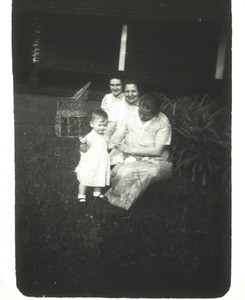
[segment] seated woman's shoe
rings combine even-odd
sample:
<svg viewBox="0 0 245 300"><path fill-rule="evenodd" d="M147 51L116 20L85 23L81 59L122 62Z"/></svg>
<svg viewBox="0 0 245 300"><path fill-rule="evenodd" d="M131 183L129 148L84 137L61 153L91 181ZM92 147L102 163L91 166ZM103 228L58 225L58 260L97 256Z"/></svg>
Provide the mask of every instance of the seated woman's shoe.
<svg viewBox="0 0 245 300"><path fill-rule="evenodd" d="M104 195L100 193L101 194L94 194L96 193L93 194L94 198L98 199L107 200L107 197Z"/></svg>

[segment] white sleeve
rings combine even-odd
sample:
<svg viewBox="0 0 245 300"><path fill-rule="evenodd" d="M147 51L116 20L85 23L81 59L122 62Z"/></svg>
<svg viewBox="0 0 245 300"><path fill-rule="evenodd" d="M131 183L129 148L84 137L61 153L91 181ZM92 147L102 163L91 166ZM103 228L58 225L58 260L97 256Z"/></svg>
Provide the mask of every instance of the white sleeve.
<svg viewBox="0 0 245 300"><path fill-rule="evenodd" d="M110 139L110 143L115 144L117 144L122 141L125 136L126 132L127 129L126 124L120 124L117 129L113 134Z"/></svg>
<svg viewBox="0 0 245 300"><path fill-rule="evenodd" d="M105 110L106 111L107 111L106 102L107 95L105 95L102 100L101 105L101 109Z"/></svg>
<svg viewBox="0 0 245 300"><path fill-rule="evenodd" d="M166 145L170 145L171 143L171 137L172 133L171 126L167 117L165 115L165 118L161 125L157 131L155 135L155 143L157 144Z"/></svg>
<svg viewBox="0 0 245 300"><path fill-rule="evenodd" d="M104 111L108 113L110 109L109 104L110 106L110 94L106 94L102 100L101 103L101 109L105 110Z"/></svg>
<svg viewBox="0 0 245 300"><path fill-rule="evenodd" d="M108 121L111 122L116 122L117 124L118 120L118 113L119 109L117 103L116 103L114 104L113 104L108 114Z"/></svg>

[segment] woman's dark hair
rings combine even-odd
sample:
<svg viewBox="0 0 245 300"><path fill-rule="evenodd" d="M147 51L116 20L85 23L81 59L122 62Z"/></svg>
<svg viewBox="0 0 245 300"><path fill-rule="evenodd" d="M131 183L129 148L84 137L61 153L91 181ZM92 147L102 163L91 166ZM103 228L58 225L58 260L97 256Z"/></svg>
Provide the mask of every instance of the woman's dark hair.
<svg viewBox="0 0 245 300"><path fill-rule="evenodd" d="M152 93L146 93L141 97L139 101L139 105L144 108L151 111L155 114L159 113L161 108L162 101L161 100L156 94Z"/></svg>
<svg viewBox="0 0 245 300"><path fill-rule="evenodd" d="M122 74L119 72L115 72L113 73L108 76L107 77L107 78L110 83L110 80L115 79L121 80L122 84L123 83L123 79L124 81Z"/></svg>
<svg viewBox="0 0 245 300"><path fill-rule="evenodd" d="M139 91L139 86L137 82L134 80L130 79L126 79L123 84L124 89L125 91L125 86L129 84L134 84L137 88Z"/></svg>
<svg viewBox="0 0 245 300"><path fill-rule="evenodd" d="M91 117L91 121L93 121L97 118L102 118L100 119L106 120L108 119L108 115L107 114L104 110L100 109L96 109L92 112Z"/></svg>

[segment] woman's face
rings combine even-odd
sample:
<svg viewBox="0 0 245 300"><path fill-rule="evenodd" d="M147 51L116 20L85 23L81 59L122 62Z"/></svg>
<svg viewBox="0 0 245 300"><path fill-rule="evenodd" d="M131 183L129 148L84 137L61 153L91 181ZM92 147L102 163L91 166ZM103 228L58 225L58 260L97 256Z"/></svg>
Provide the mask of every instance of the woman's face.
<svg viewBox="0 0 245 300"><path fill-rule="evenodd" d="M110 82L110 89L113 95L116 96L117 96L122 93L122 83L120 79L111 79Z"/></svg>
<svg viewBox="0 0 245 300"><path fill-rule="evenodd" d="M139 96L139 92L137 86L134 84L126 84L124 92L125 96L125 100L130 104L136 104L138 102Z"/></svg>
<svg viewBox="0 0 245 300"><path fill-rule="evenodd" d="M139 103L138 113L140 118L142 122L146 122L150 120L156 115L155 111L153 112L152 110L148 109L147 109L141 105Z"/></svg>

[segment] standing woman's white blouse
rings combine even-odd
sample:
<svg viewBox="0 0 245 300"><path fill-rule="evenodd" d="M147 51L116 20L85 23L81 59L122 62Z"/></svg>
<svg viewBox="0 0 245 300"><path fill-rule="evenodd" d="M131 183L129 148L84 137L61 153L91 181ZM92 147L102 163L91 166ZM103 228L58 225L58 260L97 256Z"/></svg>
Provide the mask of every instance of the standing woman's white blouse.
<svg viewBox="0 0 245 300"><path fill-rule="evenodd" d="M131 105L126 102L126 100L124 100L119 102L118 102L113 105L108 115L108 121L110 122L114 122L118 124L126 121L124 120L126 119L133 113L138 110L138 107L135 105Z"/></svg>
<svg viewBox="0 0 245 300"><path fill-rule="evenodd" d="M116 97L111 93L107 94L106 94L102 100L101 105L101 109L102 109L108 114L109 114L112 107L115 103L118 103L125 100L125 98L124 93L122 93L117 97Z"/></svg>

